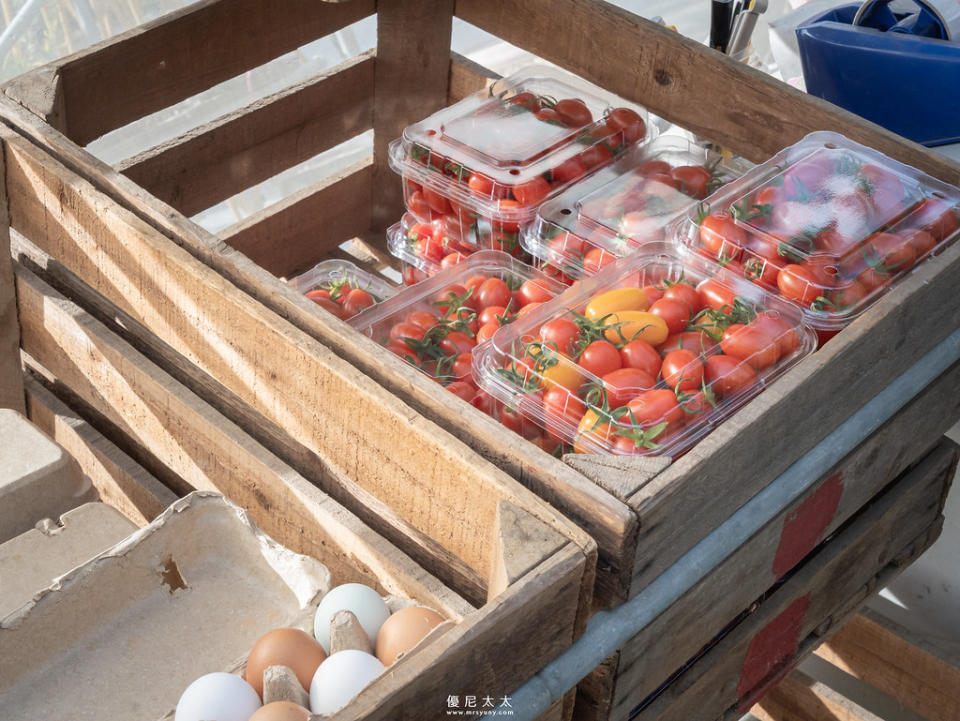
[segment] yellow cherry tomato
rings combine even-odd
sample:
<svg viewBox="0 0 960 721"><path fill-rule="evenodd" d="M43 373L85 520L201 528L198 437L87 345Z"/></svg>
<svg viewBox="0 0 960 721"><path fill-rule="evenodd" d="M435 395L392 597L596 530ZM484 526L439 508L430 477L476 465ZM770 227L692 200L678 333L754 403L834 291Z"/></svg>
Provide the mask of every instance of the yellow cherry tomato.
<svg viewBox="0 0 960 721"><path fill-rule="evenodd" d="M604 321L604 325L608 327L605 333L605 338L612 343L620 345L638 339L646 342L655 347L663 343L669 335L668 327L665 321L655 314L643 311L626 310L613 313Z"/></svg>
<svg viewBox="0 0 960 721"><path fill-rule="evenodd" d="M611 429L609 423L598 423L599 417L595 410L587 409L579 423L573 445L575 453L597 453L596 446L603 447L607 446ZM592 445L588 445L584 442L589 441Z"/></svg>
<svg viewBox="0 0 960 721"><path fill-rule="evenodd" d="M645 293L640 287L626 287L608 291L595 296L587 305L585 311L586 318L598 319L616 311L643 311L647 310L649 302Z"/></svg>
<svg viewBox="0 0 960 721"><path fill-rule="evenodd" d="M576 393L584 380L581 368L571 357L548 349L548 357L555 361L547 367L539 371L547 388L560 386ZM541 352L540 346L531 346L528 350L529 355L536 360Z"/></svg>

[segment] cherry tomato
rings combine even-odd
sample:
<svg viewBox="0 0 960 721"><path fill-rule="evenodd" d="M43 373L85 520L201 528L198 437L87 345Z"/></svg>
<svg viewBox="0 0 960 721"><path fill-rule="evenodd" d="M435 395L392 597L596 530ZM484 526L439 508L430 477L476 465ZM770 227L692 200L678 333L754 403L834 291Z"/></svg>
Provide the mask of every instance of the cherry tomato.
<svg viewBox="0 0 960 721"><path fill-rule="evenodd" d="M579 156L573 156L556 166L552 171L552 176L554 180L563 183L567 183L577 179L586 174L587 168Z"/></svg>
<svg viewBox="0 0 960 721"><path fill-rule="evenodd" d="M664 298L674 300L685 303L689 308L692 314L700 308L700 296L696 288L692 285L686 282L677 282L666 288L664 292Z"/></svg>
<svg viewBox="0 0 960 721"><path fill-rule="evenodd" d="M871 237L864 249L866 259L869 264L882 275L896 275L912 266L916 258L916 254L913 246L908 239L898 234L884 233L879 233Z"/></svg>
<svg viewBox="0 0 960 721"><path fill-rule="evenodd" d="M697 286L697 292L701 306L707 307L715 310L722 311L727 314L732 313L736 298L734 291L726 285L715 279L706 279Z"/></svg>
<svg viewBox="0 0 960 721"><path fill-rule="evenodd" d="M958 217L959 208L942 199L933 197L926 197L914 208L909 218L910 225L916 228L927 231L933 237L936 242L940 242L957 231L960 224Z"/></svg>
<svg viewBox="0 0 960 721"><path fill-rule="evenodd" d="M776 343L780 359L785 358L794 352L799 344L799 339L795 331L786 320L767 312L762 312L757 314L750 325L763 330Z"/></svg>
<svg viewBox="0 0 960 721"><path fill-rule="evenodd" d="M370 293L362 289L354 288L346 296L343 303L343 307L346 317L351 317L374 305L376 301Z"/></svg>
<svg viewBox="0 0 960 721"><path fill-rule="evenodd" d="M712 179L712 175L709 170L702 166L691 165L689 166L681 166L671 169L670 174L681 183L680 188L681 192L695 199L702 199L706 197L708 185Z"/></svg>
<svg viewBox="0 0 960 721"><path fill-rule="evenodd" d="M661 318L665 323L670 334L678 333L685 329L687 325L690 321L691 315L690 307L682 301L671 298L665 296L650 307L650 312Z"/></svg>
<svg viewBox="0 0 960 721"><path fill-rule="evenodd" d="M540 102L537 96L530 92L521 92L509 99L507 102L511 104L519 106L534 113L540 110Z"/></svg>
<svg viewBox="0 0 960 721"><path fill-rule="evenodd" d="M339 318L344 319L344 313L342 307L328 297L318 296L314 297L308 296L314 303L326 311Z"/></svg>
<svg viewBox="0 0 960 721"><path fill-rule="evenodd" d="M517 292L520 304L524 306L534 302L541 303L548 301L554 297L553 292L548 289L542 281L531 279L524 282Z"/></svg>
<svg viewBox="0 0 960 721"><path fill-rule="evenodd" d="M562 122L569 127L582 127L588 125L593 122L592 114L583 101L579 99L561 99L554 105L553 110Z"/></svg>
<svg viewBox="0 0 960 721"><path fill-rule="evenodd" d="M634 340L624 345L620 350L620 356L623 367L634 368L644 371L655 378L659 375L662 363L659 353L648 343L642 340Z"/></svg>
<svg viewBox="0 0 960 721"><path fill-rule="evenodd" d="M930 233L924 230L916 229L903 229L897 233L911 245L918 260L934 250L936 246L936 241Z"/></svg>
<svg viewBox="0 0 960 721"><path fill-rule="evenodd" d="M640 176L645 177L658 174L669 174L672 169L668 162L660 160L648 160L640 165L635 172Z"/></svg>
<svg viewBox="0 0 960 721"><path fill-rule="evenodd" d="M521 207L520 203L514 200L506 199L497 200L496 209L498 219L492 223L494 230L501 230L510 233L516 233L519 229L519 222L510 219Z"/></svg>
<svg viewBox="0 0 960 721"><path fill-rule="evenodd" d="M622 107L611 110L606 117L606 124L611 133L622 133L624 142L629 143L635 143L644 137L646 133L646 124L642 117L636 112L629 108Z"/></svg>
<svg viewBox="0 0 960 721"><path fill-rule="evenodd" d="M421 329L426 330L437 324L439 320L439 316L433 312L425 310L417 310L409 313L406 317L406 322L420 327Z"/></svg>
<svg viewBox="0 0 960 721"><path fill-rule="evenodd" d="M724 260L738 260L746 241L746 232L738 226L730 216L725 213L714 213L704 218L700 225L699 235L702 245L710 251L714 257Z"/></svg>
<svg viewBox="0 0 960 721"><path fill-rule="evenodd" d="M733 357L725 355L715 355L707 358L704 365L704 376L705 382L719 398L728 398L753 385L756 380L756 374L754 370L748 363Z"/></svg>
<svg viewBox="0 0 960 721"><path fill-rule="evenodd" d="M616 260L616 256L601 248L593 248L586 253L583 258L583 270L586 275L595 275L602 268Z"/></svg>
<svg viewBox="0 0 960 721"><path fill-rule="evenodd" d="M605 144L597 144L586 149L579 154L580 159L583 164L588 170L597 167L604 165L613 159L613 153Z"/></svg>
<svg viewBox="0 0 960 721"><path fill-rule="evenodd" d="M822 184L834 172L829 158L806 158L789 167L782 175L783 181L782 185L785 193L789 199L798 199L802 202L807 202L811 196L815 195Z"/></svg>
<svg viewBox="0 0 960 721"><path fill-rule="evenodd" d="M501 323L500 319L508 317L509 314L504 306L499 306L491 305L483 308L479 314L477 320L480 326L490 323L497 323L499 327Z"/></svg>
<svg viewBox="0 0 960 721"><path fill-rule="evenodd" d="M675 390L694 390L700 387L703 377L703 365L696 354L688 350L672 350L664 356L661 372L664 382Z"/></svg>
<svg viewBox="0 0 960 721"><path fill-rule="evenodd" d="M759 371L776 363L779 358L779 349L777 343L766 330L751 325L733 324L724 332L721 342L723 353L746 362L755 370Z"/></svg>
<svg viewBox="0 0 960 721"><path fill-rule="evenodd" d="M450 375L457 380L471 382L472 372L472 365L473 357L471 352L458 354L450 369Z"/></svg>
<svg viewBox="0 0 960 721"><path fill-rule="evenodd" d="M477 298L478 306L481 310L490 306L506 307L511 300L512 296L510 289L504 280L500 278L491 277L484 281L477 289L473 295Z"/></svg>
<svg viewBox="0 0 960 721"><path fill-rule="evenodd" d="M422 192L424 200L432 211L442 215L451 212L451 207L446 197L427 186L423 186Z"/></svg>
<svg viewBox="0 0 960 721"><path fill-rule="evenodd" d="M485 198L505 197L507 191L500 186L495 185L494 181L488 177L479 173L475 172L469 176L467 183L469 190L475 195Z"/></svg>
<svg viewBox="0 0 960 721"><path fill-rule="evenodd" d="M406 206L409 211L421 221L428 221L430 218L430 207L423 195L422 191L418 190L410 194L406 200Z"/></svg>
<svg viewBox="0 0 960 721"><path fill-rule="evenodd" d="M785 266L779 273L777 279L777 285L781 293L787 298L798 302L803 305L811 305L821 294L822 289L816 282L810 270L803 265L792 263Z"/></svg>
<svg viewBox="0 0 960 721"><path fill-rule="evenodd" d="M476 344L474 338L460 331L451 331L440 341L439 346L443 351L449 354L469 354Z"/></svg>
<svg viewBox="0 0 960 721"><path fill-rule="evenodd" d="M408 321L395 324L389 330L389 339L400 342L406 342L407 340L422 341L425 335L427 329Z"/></svg>
<svg viewBox="0 0 960 721"><path fill-rule="evenodd" d="M644 186L645 193L649 196L667 198L672 198L681 192L682 184L682 180L669 173L658 173L648 176L647 182Z"/></svg>
<svg viewBox="0 0 960 721"><path fill-rule="evenodd" d="M543 369L540 374L546 387L550 388L559 386L565 388L571 392L576 392L583 382L583 373L579 366L568 356L562 354L556 363ZM536 347L531 347L528 351L534 359L540 354Z"/></svg>
<svg viewBox="0 0 960 721"><path fill-rule="evenodd" d="M551 191L550 185L542 177L539 176L529 181L512 186L512 192L515 199L523 206L535 206L540 204L547 196Z"/></svg>
<svg viewBox="0 0 960 721"><path fill-rule="evenodd" d="M419 365L419 355L405 343L397 341L389 341L384 347L388 350L412 365Z"/></svg>
<svg viewBox="0 0 960 721"><path fill-rule="evenodd" d="M539 333L541 340L565 355L571 355L575 353L576 345L581 336L580 330L574 322L564 317L557 317L548 321L541 326Z"/></svg>
<svg viewBox="0 0 960 721"><path fill-rule="evenodd" d="M647 297L648 301L648 307L654 305L652 304L663 297L664 291L655 285L651 284L643 287L643 290Z"/></svg>
<svg viewBox="0 0 960 721"><path fill-rule="evenodd" d="M520 308L517 312L516 317L522 317L535 309L544 304L539 302L532 302Z"/></svg>
<svg viewBox="0 0 960 721"><path fill-rule="evenodd" d="M457 304L459 308L465 301L468 291L463 285L457 284L450 284L436 295L434 305L436 305L440 313L445 314L450 310L452 304ZM470 298L466 299L468 301L472 299L473 293Z"/></svg>
<svg viewBox="0 0 960 721"><path fill-rule="evenodd" d="M654 389L641 394L627 404L641 428L645 428L666 422L667 426L660 435L668 435L678 429L684 421L684 414L673 391L666 389Z"/></svg>
<svg viewBox="0 0 960 721"><path fill-rule="evenodd" d="M578 362L583 369L596 376L601 377L620 369L623 365L621 353L612 343L604 340L597 340L589 344L582 353Z"/></svg>
<svg viewBox="0 0 960 721"><path fill-rule="evenodd" d="M831 313L845 313L856 307L868 294L868 290L863 283L856 279L845 282L840 286L830 291L827 297L827 303L823 303L820 310Z"/></svg>
<svg viewBox="0 0 960 721"><path fill-rule="evenodd" d="M584 314L588 318L594 320L602 318L614 312L630 310L642 311L647 310L647 296L641 288L633 287L624 287L602 292L595 296L587 303Z"/></svg>
<svg viewBox="0 0 960 721"><path fill-rule="evenodd" d="M656 383L656 379L645 371L634 368L622 368L603 375L602 380L608 406L611 410L624 406L642 392L652 389Z"/></svg>
<svg viewBox="0 0 960 721"><path fill-rule="evenodd" d="M427 274L415 266L408 264L404 264L402 271L402 279L405 286L411 286L426 279Z"/></svg>
<svg viewBox="0 0 960 721"><path fill-rule="evenodd" d="M808 257L803 260L802 264L810 273L814 281L820 288L818 295L825 295L825 290L835 286L838 273L839 262L836 257L828 254L821 254L817 253Z"/></svg>
<svg viewBox="0 0 960 721"><path fill-rule="evenodd" d="M669 331L664 320L655 314L644 311L628 310L624 311L618 311L607 316L603 323L608 327L604 335L607 340L616 344L624 344L634 340L642 340L653 346L661 344L669 336Z"/></svg>
<svg viewBox="0 0 960 721"><path fill-rule="evenodd" d="M505 406L501 409L500 421L504 426L527 439L531 439L541 435L541 431L537 424L524 414L522 414L516 409Z"/></svg>
<svg viewBox="0 0 960 721"><path fill-rule="evenodd" d="M480 326L476 334L476 342L478 345L491 339L496 332L500 327L499 322L488 322Z"/></svg>
<svg viewBox="0 0 960 721"><path fill-rule="evenodd" d="M460 263L467 258L465 255L459 252L453 252L455 253L450 253L444 256L441 262L441 267L446 268L451 267Z"/></svg>

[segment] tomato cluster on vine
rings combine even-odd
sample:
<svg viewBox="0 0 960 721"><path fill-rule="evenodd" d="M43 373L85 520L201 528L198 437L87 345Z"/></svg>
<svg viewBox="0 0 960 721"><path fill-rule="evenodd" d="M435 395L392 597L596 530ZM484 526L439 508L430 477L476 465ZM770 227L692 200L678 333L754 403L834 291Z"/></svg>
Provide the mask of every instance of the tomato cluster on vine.
<svg viewBox="0 0 960 721"><path fill-rule="evenodd" d="M371 307L382 300L367 290L357 287L357 283L346 280L331 280L320 285L316 288L307 291L304 295L325 310L343 320L350 318Z"/></svg>

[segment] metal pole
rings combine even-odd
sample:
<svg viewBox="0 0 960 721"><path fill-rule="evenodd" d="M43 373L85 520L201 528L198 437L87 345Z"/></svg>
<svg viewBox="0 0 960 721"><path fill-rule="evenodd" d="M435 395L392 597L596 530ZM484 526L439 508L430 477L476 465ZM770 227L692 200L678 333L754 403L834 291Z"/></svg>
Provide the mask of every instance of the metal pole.
<svg viewBox="0 0 960 721"><path fill-rule="evenodd" d="M677 561L639 594L616 609L600 611L589 620L584 634L566 651L510 696L514 721L531 721L567 692L616 650L650 623L806 490L960 358L960 332L959 328L889 385ZM498 717L488 713L483 718L492 720Z"/></svg>

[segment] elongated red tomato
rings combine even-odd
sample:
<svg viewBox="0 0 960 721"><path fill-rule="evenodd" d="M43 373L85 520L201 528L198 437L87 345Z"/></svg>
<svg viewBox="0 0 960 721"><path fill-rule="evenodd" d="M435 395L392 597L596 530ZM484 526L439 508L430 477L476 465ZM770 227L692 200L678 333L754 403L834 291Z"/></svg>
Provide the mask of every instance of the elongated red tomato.
<svg viewBox="0 0 960 721"><path fill-rule="evenodd" d="M540 337L544 343L566 355L574 355L576 344L581 336L580 330L574 322L566 318L561 317L552 319L540 327Z"/></svg>
<svg viewBox="0 0 960 721"><path fill-rule="evenodd" d="M655 378L659 375L662 363L660 355L656 349L648 343L642 340L633 340L624 345L619 351L623 367L637 368L644 371Z"/></svg>
<svg viewBox="0 0 960 721"><path fill-rule="evenodd" d="M744 361L756 370L761 370L775 364L779 358L779 351L777 343L766 330L752 325L732 324L724 333L721 342L721 348L725 354Z"/></svg>
<svg viewBox="0 0 960 721"><path fill-rule="evenodd" d="M650 307L650 312L660 317L666 324L670 334L678 333L685 329L691 318L691 311L689 306L685 302L664 296Z"/></svg>
<svg viewBox="0 0 960 721"><path fill-rule="evenodd" d="M606 396L607 403L611 409L621 408L642 392L652 389L656 383L656 379L644 371L633 368L621 368L603 376L602 381Z"/></svg>
<svg viewBox="0 0 960 721"><path fill-rule="evenodd" d="M714 213L704 218L701 223L699 234L702 245L710 251L714 257L724 260L738 260L746 241L746 232L738 226L730 216L725 213Z"/></svg>
<svg viewBox="0 0 960 721"><path fill-rule="evenodd" d="M753 385L756 379L756 373L748 363L734 357L725 355L715 355L707 358L704 367L704 377L706 384L710 386L719 399L730 397Z"/></svg>
<svg viewBox="0 0 960 721"><path fill-rule="evenodd" d="M732 289L713 278L702 281L697 287L697 291L702 305L729 314L733 309L736 295Z"/></svg>
<svg viewBox="0 0 960 721"><path fill-rule="evenodd" d="M585 348L578 361L585 370L599 377L620 369L623 365L620 351L611 342L604 340L598 340L591 343Z"/></svg>

